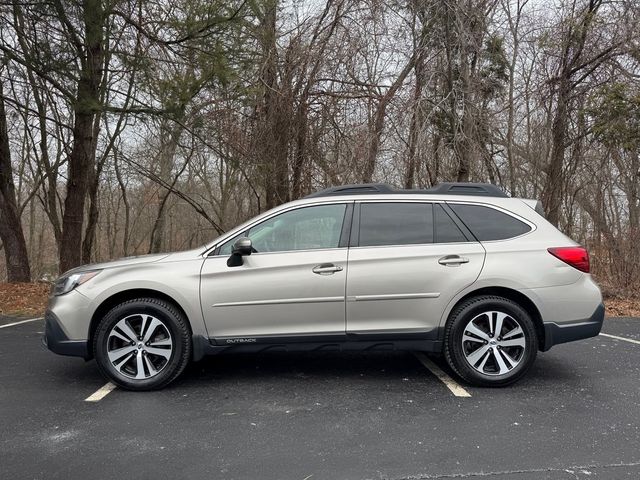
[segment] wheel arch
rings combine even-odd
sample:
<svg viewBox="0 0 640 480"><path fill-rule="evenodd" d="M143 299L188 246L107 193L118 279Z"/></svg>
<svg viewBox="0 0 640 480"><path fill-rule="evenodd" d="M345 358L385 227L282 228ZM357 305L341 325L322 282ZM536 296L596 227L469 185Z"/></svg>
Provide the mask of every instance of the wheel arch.
<svg viewBox="0 0 640 480"><path fill-rule="evenodd" d="M451 315L457 306L471 298L486 295L492 295L506 298L520 305L531 317L534 323L538 340L539 350L545 351L545 332L541 314L534 302L527 296L521 292L507 287L494 286L490 287L483 287L467 293L455 302L450 309L447 316L446 322L451 321Z"/></svg>
<svg viewBox="0 0 640 480"><path fill-rule="evenodd" d="M138 298L153 298L165 301L169 303L177 309L187 320L187 326L192 335L192 330L188 316L184 308L173 298L169 295L160 291L148 288L138 288L120 291L114 294L105 299L97 308L92 315L89 327L89 338L87 344L87 348L88 358L93 358L93 346L94 334L98 324L103 317L113 308L121 303Z"/></svg>

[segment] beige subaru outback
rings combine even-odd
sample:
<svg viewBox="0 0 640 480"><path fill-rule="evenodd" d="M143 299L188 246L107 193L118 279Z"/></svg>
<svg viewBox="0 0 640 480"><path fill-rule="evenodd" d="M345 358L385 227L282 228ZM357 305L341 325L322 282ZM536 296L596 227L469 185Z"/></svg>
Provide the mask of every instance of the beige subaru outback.
<svg viewBox="0 0 640 480"><path fill-rule="evenodd" d="M589 253L545 220L538 201L509 198L496 185L448 183L425 190L397 190L385 184L350 185L330 188L263 213L197 250L137 257L77 268L62 275L52 289L46 316L45 344L55 353L95 359L100 371L113 383L131 390L160 389L175 380L191 360L197 361L205 355L237 352L395 349L441 353L453 371L466 382L480 386L504 386L524 376L538 353L560 343L592 337L600 332L604 316L601 293L589 274Z"/></svg>

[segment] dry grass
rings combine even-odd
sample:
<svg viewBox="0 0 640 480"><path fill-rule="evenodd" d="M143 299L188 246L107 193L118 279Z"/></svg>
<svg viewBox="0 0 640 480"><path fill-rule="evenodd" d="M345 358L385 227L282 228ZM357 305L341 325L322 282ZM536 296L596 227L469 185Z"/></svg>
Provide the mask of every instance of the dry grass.
<svg viewBox="0 0 640 480"><path fill-rule="evenodd" d="M0 315L42 316L45 310L50 286L45 283L0 283ZM625 316L640 317L640 293L621 296L622 295L611 293L615 290L607 288L605 283L603 287L607 316Z"/></svg>
<svg viewBox="0 0 640 480"><path fill-rule="evenodd" d="M611 298L605 300L606 311L606 315L610 317L640 317L640 300L636 299L622 298Z"/></svg>
<svg viewBox="0 0 640 480"><path fill-rule="evenodd" d="M50 285L45 283L0 283L0 315L35 316L42 316L46 307L47 299Z"/></svg>
<svg viewBox="0 0 640 480"><path fill-rule="evenodd" d="M606 308L606 315L612 317L622 316L623 317L640 317L640 290L635 286L629 285L625 287L614 286L608 279L599 276L595 279L599 286L603 295Z"/></svg>

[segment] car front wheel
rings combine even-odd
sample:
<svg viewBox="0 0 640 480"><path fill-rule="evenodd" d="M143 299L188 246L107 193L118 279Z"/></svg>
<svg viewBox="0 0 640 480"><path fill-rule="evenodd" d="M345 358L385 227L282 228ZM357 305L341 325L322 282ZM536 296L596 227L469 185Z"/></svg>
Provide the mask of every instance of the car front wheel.
<svg viewBox="0 0 640 480"><path fill-rule="evenodd" d="M123 388L131 390L150 390L162 388L167 385L180 375L188 363L191 356L191 345L189 329L183 314L171 304L162 300L153 298L141 298L123 302L112 309L99 323L94 338L94 352L99 369L111 382Z"/></svg>
<svg viewBox="0 0 640 480"><path fill-rule="evenodd" d="M454 309L445 328L445 357L450 367L461 377L470 384L478 386L504 386L519 380L528 370L534 362L538 348L538 340L534 323L529 314L519 305L511 300L496 296L480 296L469 299Z"/></svg>

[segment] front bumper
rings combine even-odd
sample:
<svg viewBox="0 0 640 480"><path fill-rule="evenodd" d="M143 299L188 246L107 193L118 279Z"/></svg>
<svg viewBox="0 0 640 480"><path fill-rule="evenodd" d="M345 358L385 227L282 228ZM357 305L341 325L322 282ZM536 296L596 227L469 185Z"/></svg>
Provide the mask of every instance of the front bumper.
<svg viewBox="0 0 640 480"><path fill-rule="evenodd" d="M50 350L56 354L81 357L86 359L90 358L87 340L70 340L64 332L56 315L52 312L48 310L45 314L45 332L42 340L44 345Z"/></svg>
<svg viewBox="0 0 640 480"><path fill-rule="evenodd" d="M543 351L547 351L554 345L560 344L593 337L599 334L603 324L605 313L605 309L604 304L600 303L590 318L578 322L574 322L563 324L558 324L554 322L544 323L545 339Z"/></svg>

